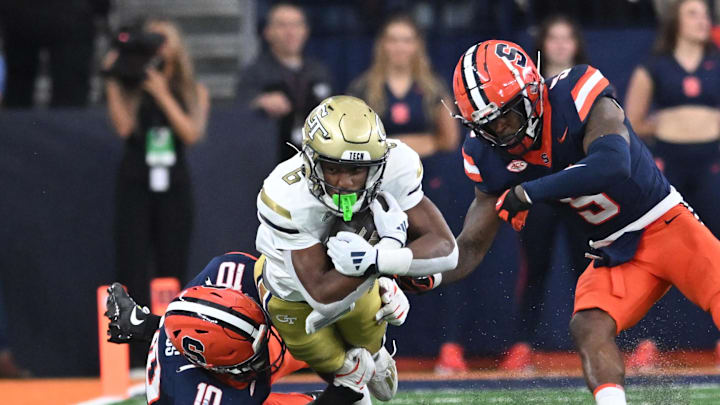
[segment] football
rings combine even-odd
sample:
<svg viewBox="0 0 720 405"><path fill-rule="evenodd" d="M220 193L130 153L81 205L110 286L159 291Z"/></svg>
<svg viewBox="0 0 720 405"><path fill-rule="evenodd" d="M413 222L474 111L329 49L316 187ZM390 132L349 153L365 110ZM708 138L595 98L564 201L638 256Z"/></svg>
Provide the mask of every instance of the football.
<svg viewBox="0 0 720 405"><path fill-rule="evenodd" d="M361 236L372 245L374 245L379 242L380 238L376 230L372 211L369 208L361 212L354 214L351 221L345 222L341 216L337 216L328 234L328 238L333 236L342 231L352 232ZM384 210L388 210L388 204L380 194L376 198Z"/></svg>
<svg viewBox="0 0 720 405"><path fill-rule="evenodd" d="M362 237L372 245L374 245L379 241L379 237L376 231L372 212L369 208L364 211L354 214L351 221L345 222L341 216L336 216L328 234L328 238L335 235L339 232L344 231L351 232L359 235Z"/></svg>

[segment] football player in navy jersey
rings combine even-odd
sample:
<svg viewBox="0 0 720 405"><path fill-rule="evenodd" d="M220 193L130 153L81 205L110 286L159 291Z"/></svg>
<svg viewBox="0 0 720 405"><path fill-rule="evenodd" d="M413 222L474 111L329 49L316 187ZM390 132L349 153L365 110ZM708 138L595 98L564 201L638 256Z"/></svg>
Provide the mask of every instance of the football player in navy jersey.
<svg viewBox="0 0 720 405"><path fill-rule="evenodd" d="M157 405L224 404L255 405L347 404L353 393L365 385L373 375L374 361L368 351L360 348L348 350L343 366L325 391L311 394L293 393L271 393L271 385L280 378L297 370L308 367L306 363L296 360L286 349L285 344L272 326L268 315L261 305L261 295L266 301L270 297L263 286L261 269L255 266L257 259L245 253L233 252L214 258L169 305L164 317L151 314L147 308L138 306L118 282L109 288L106 316L111 320L108 332L111 341L117 343L152 340L147 362L146 393L148 403ZM399 289L394 288L382 300L384 305L376 316L393 324L402 323L396 314L408 311L407 299Z"/></svg>
<svg viewBox="0 0 720 405"><path fill-rule="evenodd" d="M471 131L464 142L463 153L465 172L476 185L476 197L468 210L463 230L457 240L460 251L458 268L442 276L444 284L460 279L475 269L488 250L503 219L520 231L533 203L546 202L555 205L568 220L580 221L589 241L588 254L593 260L578 281L570 330L581 357L585 379L599 405L625 404L623 359L615 343L615 335L639 321L656 301L674 284L693 303L710 312L716 325L720 325L720 244L684 203L681 197L656 167L650 154L635 134L613 95L612 87L599 70L587 65L572 67L545 81L525 51L516 44L506 41L490 40L473 45L461 57L454 74L454 93L461 115L457 116Z"/></svg>

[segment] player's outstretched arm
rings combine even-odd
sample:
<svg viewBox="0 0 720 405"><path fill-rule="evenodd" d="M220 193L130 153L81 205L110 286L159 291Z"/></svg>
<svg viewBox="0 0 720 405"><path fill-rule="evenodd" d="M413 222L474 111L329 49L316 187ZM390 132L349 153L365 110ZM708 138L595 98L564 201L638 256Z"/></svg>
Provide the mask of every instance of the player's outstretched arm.
<svg viewBox="0 0 720 405"><path fill-rule="evenodd" d="M580 196L597 194L605 191L608 187L628 179L631 174L631 161L629 132L624 121L624 112L614 99L603 97L595 102L589 116L583 139L583 148L587 156L567 168L556 173L520 184L529 202L552 201Z"/></svg>
<svg viewBox="0 0 720 405"><path fill-rule="evenodd" d="M475 189L476 195L467 212L462 232L457 239L459 254L458 262L456 268L442 274L442 284L452 283L466 277L480 264L491 245L499 228L501 221L495 210L495 203L498 198Z"/></svg>

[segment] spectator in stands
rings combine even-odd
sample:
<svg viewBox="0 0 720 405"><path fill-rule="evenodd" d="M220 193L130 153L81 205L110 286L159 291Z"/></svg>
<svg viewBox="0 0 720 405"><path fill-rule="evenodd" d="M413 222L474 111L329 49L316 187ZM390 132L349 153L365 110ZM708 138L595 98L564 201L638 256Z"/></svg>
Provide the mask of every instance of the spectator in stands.
<svg viewBox="0 0 720 405"><path fill-rule="evenodd" d="M125 140L124 152L117 179L115 224L116 264L118 279L139 297L149 302L149 282L152 277L177 277L184 280L186 274L194 212L190 174L186 162L185 149L204 137L209 108L209 97L206 87L196 82L191 61L176 25L168 21L150 20L144 26L146 31L163 35L165 40L158 52L161 68L147 68L145 80L132 87L109 76L105 82L109 114L116 134ZM104 61L105 69L110 69L118 57L117 50L110 50Z"/></svg>
<svg viewBox="0 0 720 405"><path fill-rule="evenodd" d="M720 56L710 37L712 24L708 4L703 0L680 0L671 5L665 12L652 55L642 64L636 68L629 83L625 102L626 114L637 134L650 143L658 165L670 182L693 208L716 237L720 236L720 219L716 213L720 198ZM642 340L628 362L630 367L651 367L656 364L658 351L654 342L650 340Z"/></svg>
<svg viewBox="0 0 720 405"><path fill-rule="evenodd" d="M388 136L398 139L409 145L423 158L430 156L439 151L455 151L459 143L459 130L455 122L441 103L441 99L449 97L441 79L433 73L422 36L413 20L408 15L399 15L389 19L381 29L374 46L374 55L370 68L351 84L348 93L363 99L381 116Z"/></svg>
<svg viewBox="0 0 720 405"><path fill-rule="evenodd" d="M654 142L653 149L658 164L668 179L696 211L715 236L720 236L720 218L715 214L720 201L720 107L720 55L710 38L711 20L707 3L702 0L682 0L671 6L659 32L653 53L646 61L635 69L629 84L626 99L627 115L639 136Z"/></svg>
<svg viewBox="0 0 720 405"><path fill-rule="evenodd" d="M243 73L239 83L238 94L242 103L246 103L266 116L277 121L278 129L278 158L285 161L297 152L285 144L288 142L299 148L302 140L301 129L307 115L319 102L331 94L331 79L328 69L321 63L303 55L303 50L310 30L303 9L289 3L279 3L268 11L263 37L269 47Z"/></svg>
<svg viewBox="0 0 720 405"><path fill-rule="evenodd" d="M7 85L2 104L8 108L29 108L33 106L36 77L39 73L40 51L47 50L49 58L49 70L51 81L51 92L50 107L85 106L88 102L95 33L94 17L106 15L109 7L109 0L74 0L58 1L36 0L5 0L0 3L0 26L2 30L7 66Z"/></svg>
<svg viewBox="0 0 720 405"><path fill-rule="evenodd" d="M441 78L433 73L423 37L414 20L409 15L399 14L388 19L381 28L374 44L373 59L368 70L351 83L348 93L363 99L381 116L388 137L398 139L412 147L422 158L425 170L423 184L426 195L445 212L462 212L465 208L460 206L444 175L453 164L462 160L448 153L457 152L460 139L458 126L441 102L442 99L451 100ZM462 337L455 325L461 321L451 318L458 311L448 310L445 317L447 326L445 338L447 342L442 345L437 366L440 373L466 370L462 347L458 343ZM443 296L442 305L455 309L460 304L450 301L459 296L447 291ZM456 229L462 225L459 219Z"/></svg>
<svg viewBox="0 0 720 405"><path fill-rule="evenodd" d="M511 370L521 370L531 367L531 342L537 329L554 252L564 252L569 259L565 261L563 271L568 270L577 278L585 269L589 262L584 256L587 244L582 236L574 237L581 231L574 229L571 222L558 220L556 211L548 204L538 204L533 206L520 237L524 257L520 262L520 269L516 282L514 306L515 330L514 336L519 339L510 348L500 364L500 369ZM585 51L584 39L577 23L566 15L555 15L547 18L540 26L535 44L536 49L540 50L540 63L541 73L546 80L575 65L588 63Z"/></svg>

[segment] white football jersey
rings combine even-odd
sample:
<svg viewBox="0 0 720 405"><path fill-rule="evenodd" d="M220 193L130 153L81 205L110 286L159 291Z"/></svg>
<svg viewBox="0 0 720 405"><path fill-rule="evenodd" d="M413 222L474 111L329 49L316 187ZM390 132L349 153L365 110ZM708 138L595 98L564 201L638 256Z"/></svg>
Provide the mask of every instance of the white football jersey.
<svg viewBox="0 0 720 405"><path fill-rule="evenodd" d="M285 252L307 248L325 242L336 215L310 193L308 182L303 173L303 160L300 153L278 165L264 181L262 189L257 198L258 217L260 222L256 238L256 249L267 257L263 278L265 285L279 298L290 301L305 301L300 292L301 286L294 275L292 266L286 266ZM406 211L419 203L424 195L421 184L423 172L421 161L417 153L399 140L387 140L390 148L380 190L388 192L395 197L402 209Z"/></svg>

